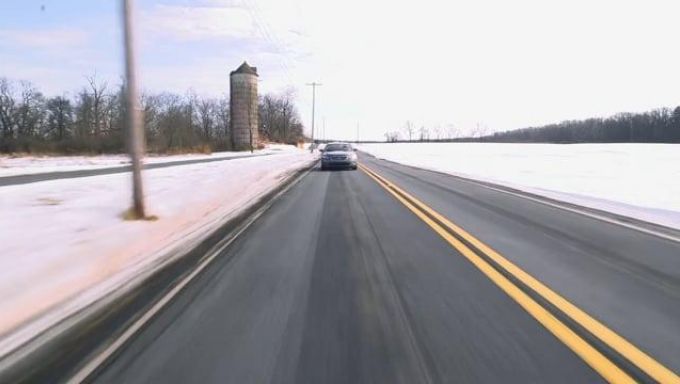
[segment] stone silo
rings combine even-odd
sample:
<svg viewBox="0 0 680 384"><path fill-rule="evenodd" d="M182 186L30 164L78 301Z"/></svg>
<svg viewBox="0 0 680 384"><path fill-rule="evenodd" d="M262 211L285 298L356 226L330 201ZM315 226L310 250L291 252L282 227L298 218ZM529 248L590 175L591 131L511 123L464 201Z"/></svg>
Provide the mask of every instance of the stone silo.
<svg viewBox="0 0 680 384"><path fill-rule="evenodd" d="M240 67L230 73L230 128L232 145L235 150L243 150L250 149L252 132L252 143L255 148L258 142L258 98L257 85L258 79L257 68L249 66L245 61Z"/></svg>

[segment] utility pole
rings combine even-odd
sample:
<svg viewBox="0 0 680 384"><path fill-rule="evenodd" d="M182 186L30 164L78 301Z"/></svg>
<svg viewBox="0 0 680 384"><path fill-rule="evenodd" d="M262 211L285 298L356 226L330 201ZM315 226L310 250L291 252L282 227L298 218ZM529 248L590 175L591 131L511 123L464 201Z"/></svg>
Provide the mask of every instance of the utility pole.
<svg viewBox="0 0 680 384"><path fill-rule="evenodd" d="M633 121L632 116L629 116L629 142L633 142L634 141L633 138Z"/></svg>
<svg viewBox="0 0 680 384"><path fill-rule="evenodd" d="M313 83L308 83L305 85L311 86L313 91L312 113L311 135L311 139L312 143L310 146L310 152L313 152L314 148L314 136L315 114L315 91L317 86L321 86L323 84L315 82L311 82Z"/></svg>
<svg viewBox="0 0 680 384"><path fill-rule="evenodd" d="M356 140L357 145L359 142L359 136L360 138L359 131L360 133L359 126L359 122L357 122Z"/></svg>
<svg viewBox="0 0 680 384"><path fill-rule="evenodd" d="M141 170L142 165L141 162L145 149L143 125L138 95L135 50L134 19L133 0L122 0L122 12L124 28L124 47L125 59L126 93L127 118L128 128L127 143L130 154L132 166L133 202L133 212L136 219L146 219Z"/></svg>

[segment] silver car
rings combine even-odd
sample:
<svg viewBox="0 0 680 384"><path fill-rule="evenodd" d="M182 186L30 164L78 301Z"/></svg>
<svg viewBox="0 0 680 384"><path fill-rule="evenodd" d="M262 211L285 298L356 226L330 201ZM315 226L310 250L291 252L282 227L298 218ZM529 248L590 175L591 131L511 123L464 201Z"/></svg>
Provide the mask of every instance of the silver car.
<svg viewBox="0 0 680 384"><path fill-rule="evenodd" d="M321 169L324 170L332 168L350 168L356 171L357 167L357 156L355 152L356 151L349 143L335 142L326 145L322 150L321 165Z"/></svg>

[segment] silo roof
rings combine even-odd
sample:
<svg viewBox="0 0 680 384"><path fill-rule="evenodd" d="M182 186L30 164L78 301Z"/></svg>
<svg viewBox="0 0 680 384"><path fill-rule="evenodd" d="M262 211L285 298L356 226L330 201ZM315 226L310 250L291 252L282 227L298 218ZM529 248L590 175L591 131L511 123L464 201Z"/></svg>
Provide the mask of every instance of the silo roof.
<svg viewBox="0 0 680 384"><path fill-rule="evenodd" d="M252 67L248 65L248 64L245 60L236 70L231 72L231 74L238 74L242 73L251 74L257 76L258 76L257 69L256 67Z"/></svg>

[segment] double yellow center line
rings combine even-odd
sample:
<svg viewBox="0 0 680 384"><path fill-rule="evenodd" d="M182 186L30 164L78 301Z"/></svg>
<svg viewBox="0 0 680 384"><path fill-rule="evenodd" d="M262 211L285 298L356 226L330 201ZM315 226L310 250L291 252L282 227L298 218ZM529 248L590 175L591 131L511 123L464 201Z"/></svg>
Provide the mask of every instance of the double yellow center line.
<svg viewBox="0 0 680 384"><path fill-rule="evenodd" d="M373 179L429 226L548 330L580 357L606 380L612 383L636 383L635 379L582 337L545 306L541 305L516 283L518 282L528 288L532 294L550 304L553 310L561 312L561 317L565 317L585 330L609 348L617 353L642 372L660 383L680 383L680 377L616 333L571 303L482 242L408 193L364 165L360 164L360 169Z"/></svg>

